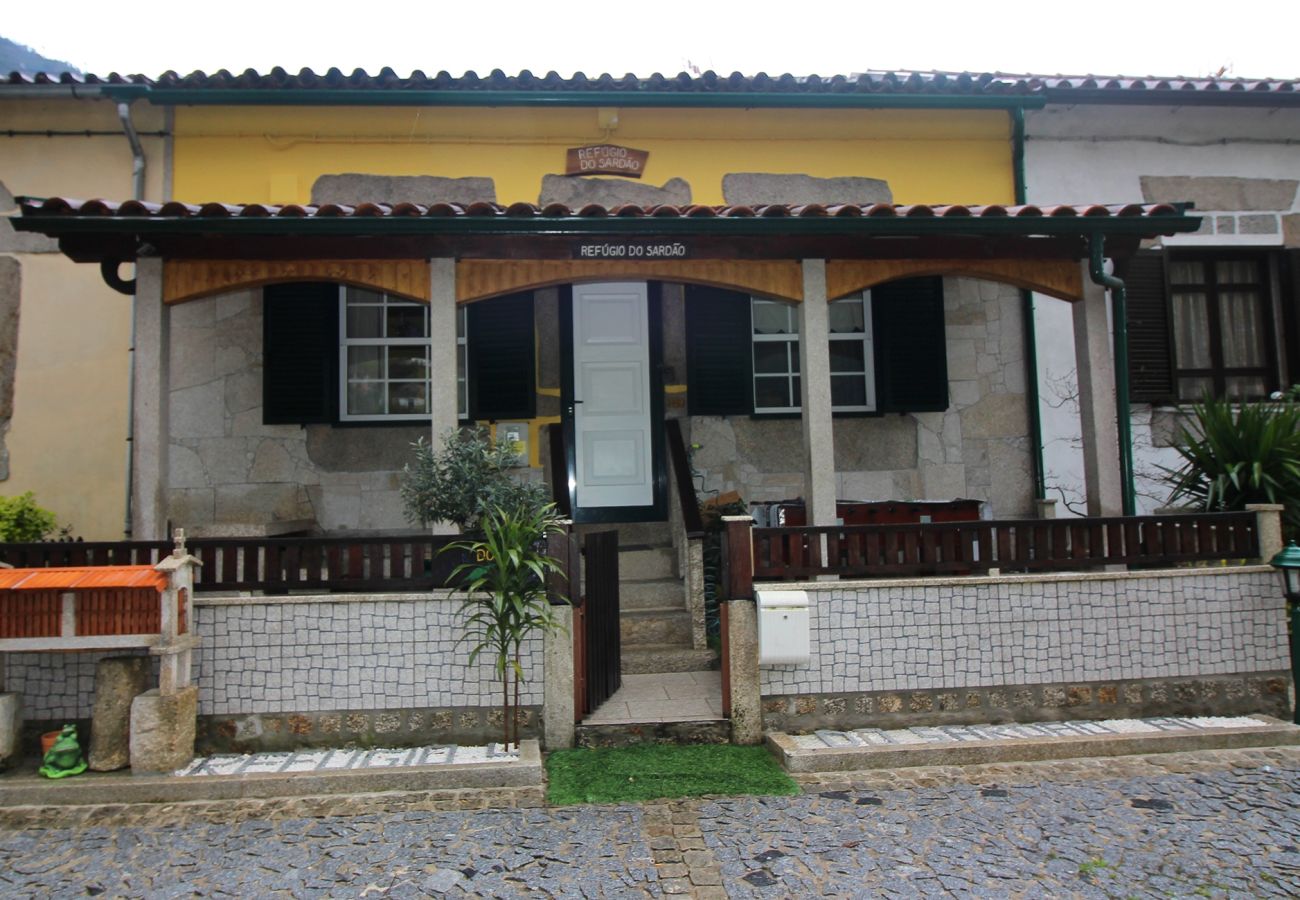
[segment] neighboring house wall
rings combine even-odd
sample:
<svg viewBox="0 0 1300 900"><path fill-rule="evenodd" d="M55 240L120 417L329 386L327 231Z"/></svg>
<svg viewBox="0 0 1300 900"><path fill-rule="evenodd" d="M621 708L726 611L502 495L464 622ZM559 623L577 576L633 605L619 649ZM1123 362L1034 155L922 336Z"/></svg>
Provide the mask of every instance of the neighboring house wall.
<svg viewBox="0 0 1300 900"><path fill-rule="evenodd" d="M132 156L112 102L79 100L0 100L0 119L13 134L0 134L0 253L6 274L0 286L0 310L17 329L0 327L0 459L8 455L7 469L0 461L0 495L34 492L39 504L55 512L60 525L70 524L74 533L88 539L116 539L122 536L125 507L126 412L130 337L130 299L105 286L95 267L76 264L59 254L57 243L41 236L15 232L5 217L14 211L13 197L20 195L128 199L132 196ZM146 195L151 201L163 198L166 176L162 138L142 137L148 160ZM136 126L142 133L164 129L165 112L141 104L132 110ZM7 355L17 360L9 380L1 363ZM21 302L5 291L20 278Z"/></svg>
<svg viewBox="0 0 1300 900"><path fill-rule="evenodd" d="M271 749L317 745L403 746L420 743L486 742L499 736L501 693L490 653L469 665L470 643L462 640L458 596L394 594L200 599L195 604L196 632L201 641L193 666L199 689L200 751ZM5 654L8 689L23 695L23 717L30 727L91 718L97 653ZM543 692L542 641L539 635L524 641L522 659L524 678L518 698L526 709L525 730L534 735Z"/></svg>
<svg viewBox="0 0 1300 900"><path fill-rule="evenodd" d="M949 385L949 409L939 412L836 417L834 424L837 496L847 500L979 499L989 502L993 516L1010 518L1033 515L1033 462L1029 445L1023 331L1018 290L1007 285L962 278L944 278L945 331ZM690 418L689 442L698 445L691 458L706 495L735 490L751 503L803 497L804 451L799 417L697 416Z"/></svg>
<svg viewBox="0 0 1300 900"><path fill-rule="evenodd" d="M1271 568L1254 566L1136 573L1075 574L776 585L772 588L808 590L811 603L811 660L807 665L766 667L760 672L765 728L787 731L833 727L1114 718L1138 715L1233 714L1259 711L1286 718L1289 662L1283 600Z"/></svg>
<svg viewBox="0 0 1300 900"><path fill-rule="evenodd" d="M1300 174L1300 109L1078 106L1052 106L1026 114L1026 199L1034 204L1102 201L1195 202L1194 214L1207 216L1199 232L1162 241L1165 247L1192 248L1300 247L1300 199L1295 181ZM1047 477L1053 498L1064 496L1082 513L1083 476L1074 374L1073 327L1068 303L1037 295L1035 316ZM1139 512L1149 512L1164 505L1169 491L1161 479L1160 466L1176 466L1178 456L1168 447L1177 430L1172 410L1134 403L1132 417ZM1280 326L1272 332L1282 363L1283 384L1300 377L1286 370L1283 331ZM1274 300L1296 305L1295 289L1280 278L1274 285Z"/></svg>

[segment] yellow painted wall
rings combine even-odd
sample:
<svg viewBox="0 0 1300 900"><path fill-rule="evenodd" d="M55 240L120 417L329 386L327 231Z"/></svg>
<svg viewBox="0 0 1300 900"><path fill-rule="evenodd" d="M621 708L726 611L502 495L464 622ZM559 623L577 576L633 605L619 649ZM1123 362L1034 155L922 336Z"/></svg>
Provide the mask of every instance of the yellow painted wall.
<svg viewBox="0 0 1300 900"><path fill-rule="evenodd" d="M0 495L34 492L38 502L85 539L119 539L123 534L130 299L104 286L96 266L75 264L57 252L27 253L5 252L19 261L22 281L13 416L5 440L10 456L10 478L0 483ZM0 180L12 195L126 198L132 196L131 155L112 103L62 100L58 101L7 101L0 103L0 121L13 130L88 130L112 132L98 137L0 137ZM146 138L149 166L146 195L150 200L162 197L164 178L162 139ZM138 129L153 131L163 128L163 112L138 105L134 112Z"/></svg>
<svg viewBox="0 0 1300 900"><path fill-rule="evenodd" d="M1002 111L617 109L617 125L608 131L599 124L611 112L594 109L472 108L385 108L189 107L176 110L175 196L184 202L308 202L313 181L322 174L357 173L394 175L485 176L495 179L498 202L537 201L543 174L563 172L566 148L607 141L651 152L643 181L657 186L676 176L690 183L694 203L722 204L722 176L730 172L800 173L823 177L860 176L887 179L899 203L1008 203L1014 200L1009 115Z"/></svg>

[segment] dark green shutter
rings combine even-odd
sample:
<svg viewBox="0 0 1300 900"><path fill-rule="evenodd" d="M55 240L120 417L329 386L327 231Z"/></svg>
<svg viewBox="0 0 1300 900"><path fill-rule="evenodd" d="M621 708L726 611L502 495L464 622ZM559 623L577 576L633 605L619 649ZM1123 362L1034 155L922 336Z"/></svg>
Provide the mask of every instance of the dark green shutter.
<svg viewBox="0 0 1300 900"><path fill-rule="evenodd" d="M1300 382L1300 249L1290 249L1285 251L1283 258L1281 284L1282 288L1280 297L1284 331L1284 364L1281 368L1279 383L1283 388Z"/></svg>
<svg viewBox="0 0 1300 900"><path fill-rule="evenodd" d="M263 419L266 424L330 423L335 420L338 400L339 312L339 285L331 283L303 283L268 285L263 292Z"/></svg>
<svg viewBox="0 0 1300 900"><path fill-rule="evenodd" d="M1117 274L1126 283L1130 388L1130 399L1135 402L1163 402L1174 398L1172 351L1170 345L1169 309L1166 287L1163 252L1156 250L1140 251L1117 267Z"/></svg>
<svg viewBox="0 0 1300 900"><path fill-rule="evenodd" d="M949 404L942 278L926 277L891 282L872 288L873 341L876 363L877 409L882 412L944 411Z"/></svg>
<svg viewBox="0 0 1300 900"><path fill-rule="evenodd" d="M709 287L687 285L685 291L688 404L691 415L717 415L748 414L753 412L753 387L750 297L746 294Z"/></svg>
<svg viewBox="0 0 1300 900"><path fill-rule="evenodd" d="M467 309L467 371L469 382L469 414L473 420L490 420L531 418L535 415L536 395L534 377L535 367L534 308L532 292L526 292L471 303Z"/></svg>

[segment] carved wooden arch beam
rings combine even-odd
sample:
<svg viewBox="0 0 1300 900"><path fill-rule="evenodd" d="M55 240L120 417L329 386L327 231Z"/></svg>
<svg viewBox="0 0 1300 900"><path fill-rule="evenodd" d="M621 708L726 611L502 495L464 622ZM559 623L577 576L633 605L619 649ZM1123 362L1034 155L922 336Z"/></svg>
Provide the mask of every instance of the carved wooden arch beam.
<svg viewBox="0 0 1300 900"><path fill-rule="evenodd" d="M465 303L520 291L567 283L598 280L637 280L656 279L710 285L798 302L804 298L800 263L790 260L675 260L624 262L616 260L543 260L463 260L457 263L456 292L458 302Z"/></svg>
<svg viewBox="0 0 1300 900"><path fill-rule="evenodd" d="M170 305L222 293L293 281L325 281L338 282L383 292L413 300L428 302L430 295L430 270L427 260L227 260L165 260L163 268L163 301Z"/></svg>
<svg viewBox="0 0 1300 900"><path fill-rule="evenodd" d="M1017 287L1040 292L1071 302L1081 300L1083 296L1082 274L1079 261L1047 259L873 259L869 260L834 260L826 262L827 296L832 300L862 291L882 283L898 279L931 275L946 275L1009 283Z"/></svg>

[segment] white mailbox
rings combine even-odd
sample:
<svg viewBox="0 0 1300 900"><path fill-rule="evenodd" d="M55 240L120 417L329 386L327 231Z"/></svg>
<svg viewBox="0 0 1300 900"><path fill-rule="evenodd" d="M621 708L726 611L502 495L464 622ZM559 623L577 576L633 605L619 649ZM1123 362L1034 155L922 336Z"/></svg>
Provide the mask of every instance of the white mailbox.
<svg viewBox="0 0 1300 900"><path fill-rule="evenodd" d="M810 601L807 591L756 590L758 620L759 666L806 664L810 659Z"/></svg>

